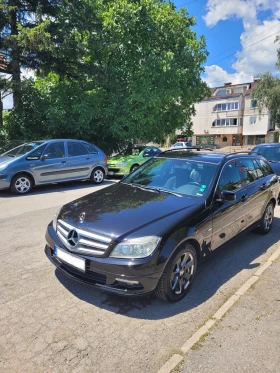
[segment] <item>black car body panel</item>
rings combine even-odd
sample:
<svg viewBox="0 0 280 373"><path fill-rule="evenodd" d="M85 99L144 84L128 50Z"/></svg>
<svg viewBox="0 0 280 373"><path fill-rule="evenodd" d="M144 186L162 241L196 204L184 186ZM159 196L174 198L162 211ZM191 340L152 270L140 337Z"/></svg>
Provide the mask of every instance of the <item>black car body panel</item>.
<svg viewBox="0 0 280 373"><path fill-rule="evenodd" d="M148 293L154 291L163 272L173 253L185 242L190 242L194 247L200 261L218 248L226 244L239 235L257 226L269 201L275 204L279 191L279 180L266 163L266 173L260 170L259 160L267 161L257 155L236 155L187 153L182 150L164 152L157 156L119 183L74 201L62 207L58 216L58 223L66 224L69 230L65 234L66 239L60 239L52 224L48 226L46 237L47 243L45 251L48 257L59 269L72 278L121 294L131 295ZM192 196L175 192L182 191L182 186L174 191L157 188L149 189L129 182L134 175L139 175L155 162L162 163L175 159L175 166L181 160L190 160L206 167L214 165L212 179L209 179L208 191L203 195L206 185L197 186L199 192ZM149 256L140 258L118 258L110 256L118 244L133 239L149 236L162 237L156 248ZM73 226L78 232L88 232L88 234L107 239L105 250L97 255L87 250L87 255L75 248L71 248L67 242L67 234L73 231ZM219 198L218 187L221 183L227 167L241 175L242 172L247 175L234 193L234 201L223 201ZM54 256L54 246L85 260L85 272L81 272ZM193 188L199 182L190 182ZM254 165L250 170L247 163ZM176 173L171 171L172 176Z"/></svg>

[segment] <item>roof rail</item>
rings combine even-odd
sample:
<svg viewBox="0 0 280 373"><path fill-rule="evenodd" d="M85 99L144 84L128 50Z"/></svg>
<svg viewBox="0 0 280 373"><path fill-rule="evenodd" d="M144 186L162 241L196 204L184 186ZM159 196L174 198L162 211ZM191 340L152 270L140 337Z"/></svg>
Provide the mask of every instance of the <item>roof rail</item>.
<svg viewBox="0 0 280 373"><path fill-rule="evenodd" d="M225 157L227 157L238 154L249 154L254 153L256 152L248 151L241 151L237 152L234 152L226 154Z"/></svg>
<svg viewBox="0 0 280 373"><path fill-rule="evenodd" d="M185 150L199 150L197 151L206 150L213 151L213 149L211 148L195 147L182 147L180 148L175 148L166 150L166 151L170 151Z"/></svg>

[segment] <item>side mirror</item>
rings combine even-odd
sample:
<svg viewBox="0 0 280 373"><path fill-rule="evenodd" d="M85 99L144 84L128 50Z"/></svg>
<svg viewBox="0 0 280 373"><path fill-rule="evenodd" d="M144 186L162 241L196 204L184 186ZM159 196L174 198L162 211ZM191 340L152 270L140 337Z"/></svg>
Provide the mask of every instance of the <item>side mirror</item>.
<svg viewBox="0 0 280 373"><path fill-rule="evenodd" d="M41 160L44 161L47 159L50 159L49 155L47 154L43 155L41 158Z"/></svg>
<svg viewBox="0 0 280 373"><path fill-rule="evenodd" d="M216 201L219 202L223 203L224 202L234 202L236 199L236 193L231 191L227 191L225 190L221 192L220 198L217 198Z"/></svg>

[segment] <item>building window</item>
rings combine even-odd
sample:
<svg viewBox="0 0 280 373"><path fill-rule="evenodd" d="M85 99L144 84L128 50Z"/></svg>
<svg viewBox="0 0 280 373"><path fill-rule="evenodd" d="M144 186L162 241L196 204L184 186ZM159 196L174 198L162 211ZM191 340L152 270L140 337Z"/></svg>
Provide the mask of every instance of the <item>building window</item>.
<svg viewBox="0 0 280 373"><path fill-rule="evenodd" d="M224 119L216 119L212 124L212 126L237 126L238 124L238 118L226 118ZM241 123L240 125L242 125Z"/></svg>
<svg viewBox="0 0 280 373"><path fill-rule="evenodd" d="M250 118L250 124L256 124L257 117L255 116L251 117Z"/></svg>
<svg viewBox="0 0 280 373"><path fill-rule="evenodd" d="M265 143L265 135L256 135L256 145Z"/></svg>
<svg viewBox="0 0 280 373"><path fill-rule="evenodd" d="M226 89L223 89L219 90L216 94L216 96L219 96L226 95L227 91L226 93Z"/></svg>
<svg viewBox="0 0 280 373"><path fill-rule="evenodd" d="M238 110L239 108L239 102L229 102L231 103L216 104L213 109L213 111L223 111Z"/></svg>
<svg viewBox="0 0 280 373"><path fill-rule="evenodd" d="M258 108L257 100L251 100L251 108L253 109Z"/></svg>

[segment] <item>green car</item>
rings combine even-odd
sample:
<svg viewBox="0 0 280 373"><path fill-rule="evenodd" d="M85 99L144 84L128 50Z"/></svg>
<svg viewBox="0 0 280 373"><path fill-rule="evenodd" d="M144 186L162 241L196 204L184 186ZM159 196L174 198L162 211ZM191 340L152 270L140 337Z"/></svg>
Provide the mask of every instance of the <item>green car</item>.
<svg viewBox="0 0 280 373"><path fill-rule="evenodd" d="M127 175L135 170L142 164L162 151L159 148L151 146L136 146L132 148L131 147L120 153L108 159L108 176L119 175Z"/></svg>

